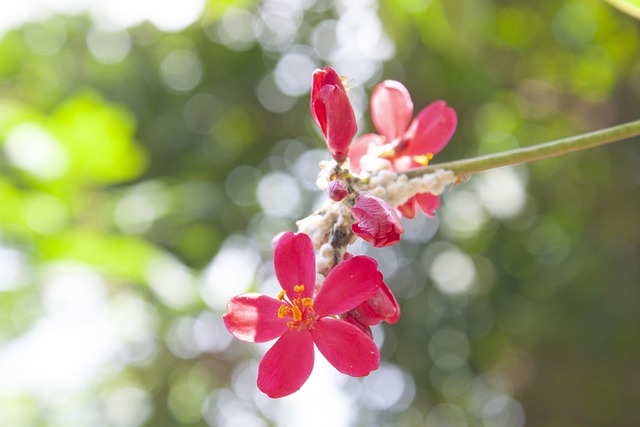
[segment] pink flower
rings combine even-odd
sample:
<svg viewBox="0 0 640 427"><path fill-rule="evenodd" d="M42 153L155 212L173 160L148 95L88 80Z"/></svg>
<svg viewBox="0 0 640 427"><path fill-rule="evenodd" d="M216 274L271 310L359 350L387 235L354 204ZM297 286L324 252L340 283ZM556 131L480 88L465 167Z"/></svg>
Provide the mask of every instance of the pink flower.
<svg viewBox="0 0 640 427"><path fill-rule="evenodd" d="M352 226L352 231L358 236L369 242L376 247L382 247L392 245L400 241L400 237L404 232L404 228L398 215L392 207L383 200L366 192L360 192L356 197L354 207L350 210L356 222Z"/></svg>
<svg viewBox="0 0 640 427"><path fill-rule="evenodd" d="M387 80L377 85L372 94L370 104L373 123L380 134L365 134L355 141L349 153L351 168L356 173L361 171L360 161L363 155L372 153L391 161L393 169L400 172L424 166L448 143L456 128L457 118L455 111L443 101L436 101L426 107L411 121L413 105L410 95L404 85L397 81ZM433 216L439 205L438 196L422 192L397 209L406 217L413 218L416 212L416 203L428 216Z"/></svg>
<svg viewBox="0 0 640 427"><path fill-rule="evenodd" d="M277 241L274 252L275 273L282 289L277 299L256 293L241 294L231 299L227 305L228 312L223 316L225 325L232 335L245 342L264 342L278 338L277 342L267 352L259 364L257 385L269 397L276 398L286 396L298 390L310 376L314 362L314 345L338 371L353 376L365 376L379 367L379 352L373 340L355 326L333 317L353 309L376 293L382 280L376 261L366 256L356 256L333 267L314 298L316 274L314 248L311 240L306 234L295 234L288 232Z"/></svg>
<svg viewBox="0 0 640 427"><path fill-rule="evenodd" d="M341 79L333 68L328 67L321 70L316 70L313 75L311 95L311 110L314 121L320 127L332 156L337 162L341 163L345 161L352 141L357 131L357 125L351 103Z"/></svg>

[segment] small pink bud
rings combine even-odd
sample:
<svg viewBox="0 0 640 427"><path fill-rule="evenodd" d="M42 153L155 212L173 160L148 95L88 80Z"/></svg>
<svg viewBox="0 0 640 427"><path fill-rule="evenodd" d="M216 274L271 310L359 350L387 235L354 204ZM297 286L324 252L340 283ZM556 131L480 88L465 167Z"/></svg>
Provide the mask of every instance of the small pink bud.
<svg viewBox="0 0 640 427"><path fill-rule="evenodd" d="M328 190L328 197L332 200L337 202L343 200L347 196L348 192L347 187L344 181L340 180L334 180L329 183Z"/></svg>
<svg viewBox="0 0 640 427"><path fill-rule="evenodd" d="M365 192L361 192L357 195L354 207L350 210L355 221L352 227L353 232L376 247L382 247L392 245L400 241L400 237L404 232L404 228L398 215L390 205L381 199Z"/></svg>
<svg viewBox="0 0 640 427"><path fill-rule="evenodd" d="M318 125L322 132L332 156L337 162L341 163L345 161L352 141L357 131L357 126L352 105L342 81L334 69L328 67L321 70L316 70L313 75L311 94L311 110L314 121Z"/></svg>

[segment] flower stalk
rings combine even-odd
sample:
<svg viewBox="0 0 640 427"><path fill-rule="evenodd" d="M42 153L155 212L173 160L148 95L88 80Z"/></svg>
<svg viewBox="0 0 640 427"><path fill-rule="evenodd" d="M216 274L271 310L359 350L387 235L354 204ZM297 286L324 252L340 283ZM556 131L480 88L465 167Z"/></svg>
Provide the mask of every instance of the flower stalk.
<svg viewBox="0 0 640 427"><path fill-rule="evenodd" d="M443 163L433 164L401 173L411 178L434 172L439 169L450 170L460 177L496 168L521 164L559 156L578 151L584 150L602 145L619 141L640 135L640 120L634 121L595 131L535 145L482 156Z"/></svg>

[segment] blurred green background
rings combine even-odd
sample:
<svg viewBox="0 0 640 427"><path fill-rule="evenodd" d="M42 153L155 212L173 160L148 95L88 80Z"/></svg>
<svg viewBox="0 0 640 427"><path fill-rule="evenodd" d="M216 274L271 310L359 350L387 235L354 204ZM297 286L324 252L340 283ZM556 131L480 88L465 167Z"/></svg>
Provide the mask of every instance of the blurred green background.
<svg viewBox="0 0 640 427"><path fill-rule="evenodd" d="M329 158L308 111L311 72L329 64L348 78L361 132L373 131L367 105L372 87L383 79L399 79L410 89L417 110L442 98L458 111L459 126L451 142L434 161L452 160L551 140L640 118L640 23L601 0L430 0L322 0L204 1L49 0L1 3L0 14L0 427L273 426L545 426L637 426L640 399L640 148L638 138L562 158L484 173L448 190L436 218L406 221L406 238L400 245L375 251L359 243L352 251L375 256L403 307L401 322L374 329L384 359L380 370L363 380L340 376L319 359L312 378L297 395L270 401L255 388L256 363L268 346L236 343L220 322L228 297L251 289L275 295L270 239L308 214L325 199L315 186L318 161Z"/></svg>

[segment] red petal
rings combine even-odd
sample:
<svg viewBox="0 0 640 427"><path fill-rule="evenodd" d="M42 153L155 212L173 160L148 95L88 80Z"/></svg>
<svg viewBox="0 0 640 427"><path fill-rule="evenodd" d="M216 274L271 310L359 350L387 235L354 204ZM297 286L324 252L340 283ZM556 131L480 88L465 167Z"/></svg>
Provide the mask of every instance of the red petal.
<svg viewBox="0 0 640 427"><path fill-rule="evenodd" d="M365 134L355 140L349 150L348 156L350 160L350 170L355 173L360 173L362 169L360 163L361 157L367 154L371 145L377 146L381 146L385 144L386 138L376 134Z"/></svg>
<svg viewBox="0 0 640 427"><path fill-rule="evenodd" d="M405 131L411 119L413 112L413 104L409 93L405 86L399 82L391 80L387 80L377 85L371 96L371 114L374 125L379 132L390 140L402 135Z"/></svg>
<svg viewBox="0 0 640 427"><path fill-rule="evenodd" d="M310 99L312 116L315 122L322 130L324 135L326 125L326 112L324 104L320 103L316 103L319 91L324 84L328 84L340 82L340 79L336 72L331 67L327 67L322 70L318 69L314 71L312 78L312 86Z"/></svg>
<svg viewBox="0 0 640 427"><path fill-rule="evenodd" d="M343 321L330 318L324 318L315 323L315 328L310 331L316 345L325 358L340 372L352 376L365 376L379 367L380 357L378 349L372 339L355 326Z"/></svg>
<svg viewBox="0 0 640 427"><path fill-rule="evenodd" d="M443 101L436 101L423 109L412 123L406 135L410 140L406 150L401 154L413 156L430 154L435 155L448 143L456 128L457 122L456 112Z"/></svg>
<svg viewBox="0 0 640 427"><path fill-rule="evenodd" d="M282 288L287 291L287 295L291 298L298 297L294 290L294 286L299 285L304 285L304 290L300 297L312 297L315 289L316 274L315 263L315 255L312 241L307 235L302 233L296 234L288 232L279 238L275 246L274 253L274 266L276 276Z"/></svg>
<svg viewBox="0 0 640 427"><path fill-rule="evenodd" d="M377 291L383 279L382 275L377 269L377 263L374 259L364 256L357 256L340 263L330 271L314 300L314 312L321 317L342 314L354 308L370 297Z"/></svg>
<svg viewBox="0 0 640 427"><path fill-rule="evenodd" d="M397 209L403 217L410 219L414 218L416 214L416 201L415 197L413 197L403 204L397 207Z"/></svg>
<svg viewBox="0 0 640 427"><path fill-rule="evenodd" d="M349 313L345 313L347 314L343 315L342 320L346 322L355 326L368 336L369 338L373 339L373 335L370 326L368 326L360 322L356 317Z"/></svg>
<svg viewBox="0 0 640 427"><path fill-rule="evenodd" d="M308 330L302 331L292 330L285 333L264 356L259 365L257 384L259 389L272 398L277 398L289 395L300 389L309 377L312 371L314 362L314 350L312 337Z"/></svg>
<svg viewBox="0 0 640 427"><path fill-rule="evenodd" d="M427 215L431 217L435 216L435 211L439 208L440 202L439 197L434 195L430 193L420 193L415 196L415 198L422 211Z"/></svg>
<svg viewBox="0 0 640 427"><path fill-rule="evenodd" d="M249 293L240 295L234 297L228 301L227 306L228 312L223 315L223 320L226 327L233 336L240 340L248 342L264 342L272 340L279 337L289 328L286 320L278 317L278 311L282 303L276 299L263 295L255 293Z"/></svg>
<svg viewBox="0 0 640 427"><path fill-rule="evenodd" d="M340 78L334 69L328 67L322 70L315 70L313 77L311 95L311 109L314 120L321 129L333 158L340 163L346 160L350 145L357 131L357 126L352 105Z"/></svg>

